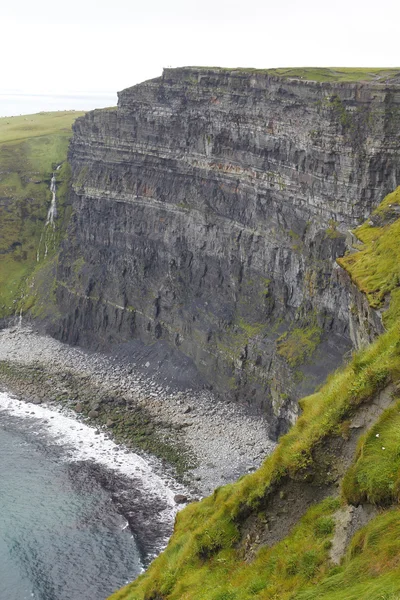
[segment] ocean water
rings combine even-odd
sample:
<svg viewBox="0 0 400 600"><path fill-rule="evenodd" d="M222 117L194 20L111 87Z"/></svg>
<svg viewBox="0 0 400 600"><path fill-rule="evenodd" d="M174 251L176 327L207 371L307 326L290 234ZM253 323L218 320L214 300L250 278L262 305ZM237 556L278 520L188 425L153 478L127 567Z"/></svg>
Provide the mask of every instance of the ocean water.
<svg viewBox="0 0 400 600"><path fill-rule="evenodd" d="M173 500L174 493L145 460L132 453L125 453L104 435L66 415L42 406L26 404L0 392L0 600L101 600L137 576L152 557L166 542L176 510Z"/></svg>
<svg viewBox="0 0 400 600"><path fill-rule="evenodd" d="M25 114L33 114L44 111L75 110L91 110L97 108L116 106L117 102L117 97L116 93L102 92L95 92L91 93L83 92L79 92L67 94L34 94L10 92L0 92L0 117L24 115Z"/></svg>

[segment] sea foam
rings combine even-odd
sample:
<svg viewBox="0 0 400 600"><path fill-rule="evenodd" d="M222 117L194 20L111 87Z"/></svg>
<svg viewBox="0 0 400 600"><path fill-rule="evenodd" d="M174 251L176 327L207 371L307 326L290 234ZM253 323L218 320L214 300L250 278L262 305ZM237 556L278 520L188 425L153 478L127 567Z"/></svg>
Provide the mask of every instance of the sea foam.
<svg viewBox="0 0 400 600"><path fill-rule="evenodd" d="M140 483L141 493L153 498L160 502L164 508L158 513L157 520L172 523L179 508L174 501L175 494L184 491L179 484L167 476L163 477L156 473L150 461L133 452L128 450L112 441L106 433L77 419L76 415L71 411L44 404L38 405L19 400L5 392L0 392L0 415L3 413L29 421L31 430L39 435L50 436L51 441L62 449L61 458L69 462L92 461L128 478Z"/></svg>

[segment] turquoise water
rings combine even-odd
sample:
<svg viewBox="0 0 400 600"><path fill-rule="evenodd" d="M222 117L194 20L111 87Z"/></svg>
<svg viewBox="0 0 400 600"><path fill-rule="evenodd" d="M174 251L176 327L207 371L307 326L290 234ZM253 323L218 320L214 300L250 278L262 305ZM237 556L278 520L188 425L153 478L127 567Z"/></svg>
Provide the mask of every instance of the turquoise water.
<svg viewBox="0 0 400 600"><path fill-rule="evenodd" d="M47 430L45 423L27 410L25 417L0 411L0 600L102 600L112 592L137 576L148 557L139 536L144 536L143 527L137 536L132 534L132 523L144 524L140 505L146 501L142 493L130 505L130 528L116 495L134 495L139 483L130 481L130 486L124 488L124 480L116 480L115 474L111 477L106 468L91 461L67 460L68 452L59 439L55 442ZM144 526L150 532L154 523L150 507ZM153 547L161 544L160 539L154 539Z"/></svg>

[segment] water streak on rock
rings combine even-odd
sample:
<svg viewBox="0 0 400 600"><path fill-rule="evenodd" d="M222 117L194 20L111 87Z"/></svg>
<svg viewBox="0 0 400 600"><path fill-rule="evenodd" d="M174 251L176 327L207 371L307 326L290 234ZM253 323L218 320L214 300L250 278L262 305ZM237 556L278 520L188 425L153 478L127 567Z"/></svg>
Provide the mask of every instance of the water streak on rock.
<svg viewBox="0 0 400 600"><path fill-rule="evenodd" d="M48 211L44 229L41 235L37 252L37 262L41 261L40 260L40 249L44 238L45 240L45 244L44 259L48 253L48 242L46 238L46 232L48 225L51 225L53 230L55 230L55 221L54 221L57 217L57 211L56 194L57 190L56 183L56 173L62 165L60 163L52 174L50 185L50 190L52 194L51 204Z"/></svg>

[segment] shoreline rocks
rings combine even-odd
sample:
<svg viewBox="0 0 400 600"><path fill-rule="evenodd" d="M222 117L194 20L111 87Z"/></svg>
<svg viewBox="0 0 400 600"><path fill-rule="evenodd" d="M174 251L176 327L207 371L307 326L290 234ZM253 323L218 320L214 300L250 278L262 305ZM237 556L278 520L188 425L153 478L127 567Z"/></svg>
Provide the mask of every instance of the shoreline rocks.
<svg viewBox="0 0 400 600"><path fill-rule="evenodd" d="M259 415L248 415L244 407L221 402L208 390L171 390L171 386L164 387L153 375L146 377L127 362L122 362L104 354L88 352L61 343L49 337L39 335L28 327L3 329L0 333L0 385L23 399L36 403L44 401L65 406L74 410L78 418L89 418L89 423L109 432L113 438L138 452L153 455L162 460L166 468L172 466L174 476L193 489L193 495L206 495L219 486L232 481L257 467L274 446L268 436L268 425Z"/></svg>

